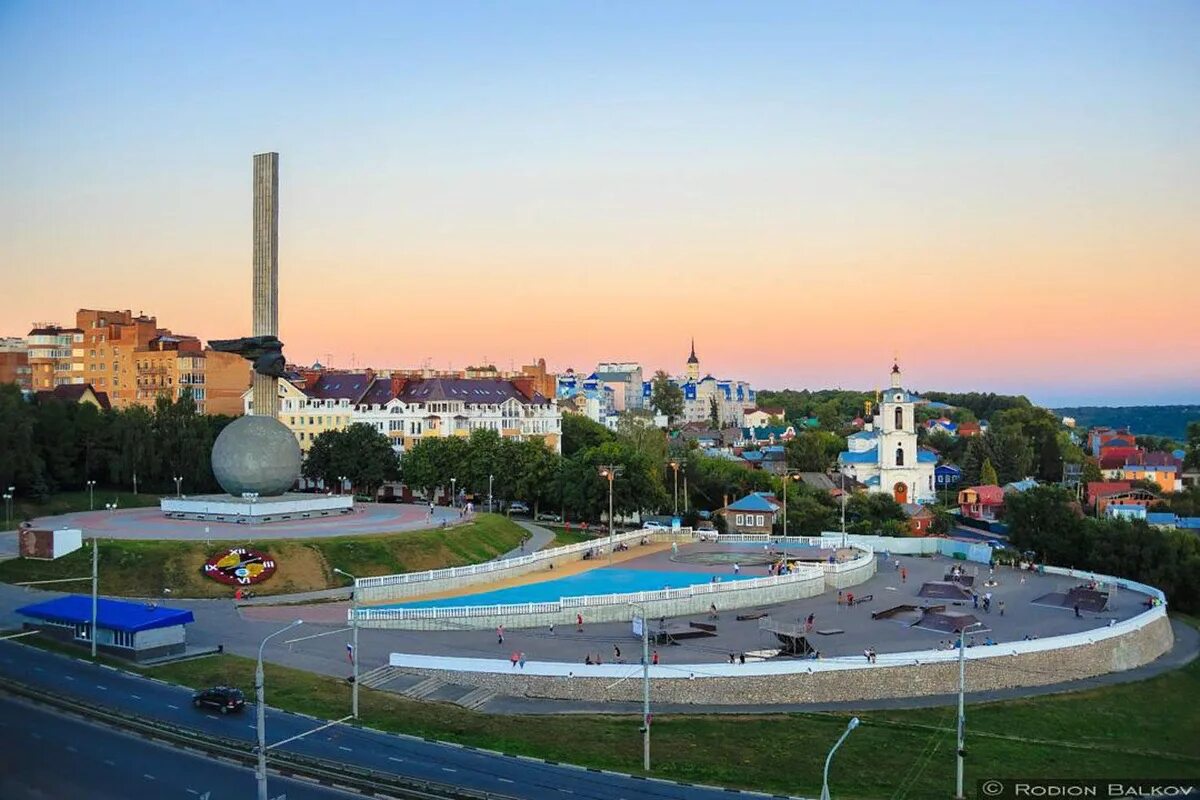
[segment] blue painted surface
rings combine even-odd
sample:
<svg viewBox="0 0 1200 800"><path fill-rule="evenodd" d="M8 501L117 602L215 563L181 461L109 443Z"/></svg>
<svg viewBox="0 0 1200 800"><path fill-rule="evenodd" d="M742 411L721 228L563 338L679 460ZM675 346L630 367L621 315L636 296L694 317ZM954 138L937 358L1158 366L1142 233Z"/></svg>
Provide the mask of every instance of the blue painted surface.
<svg viewBox="0 0 1200 800"><path fill-rule="evenodd" d="M395 608L442 607L474 605L513 604L536 602L554 602L564 597L660 590L667 587L678 588L711 582L712 573L694 572L675 572L612 568L600 568L559 579L473 594L466 594L454 597L385 606ZM721 581L739 580L765 576L765 567L751 570L743 570L740 576L734 576L731 568L721 575Z"/></svg>

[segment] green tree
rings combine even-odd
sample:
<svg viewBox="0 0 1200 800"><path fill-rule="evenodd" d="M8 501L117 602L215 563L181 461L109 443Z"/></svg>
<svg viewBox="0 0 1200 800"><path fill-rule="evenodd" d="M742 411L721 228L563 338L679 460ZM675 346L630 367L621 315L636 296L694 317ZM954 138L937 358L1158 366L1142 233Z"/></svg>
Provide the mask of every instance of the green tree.
<svg viewBox="0 0 1200 800"><path fill-rule="evenodd" d="M1081 474L1081 479L1085 487L1090 483L1103 481L1103 475L1095 459L1091 458L1085 458Z"/></svg>
<svg viewBox="0 0 1200 800"><path fill-rule="evenodd" d="M1184 468L1188 470L1200 470L1200 421L1188 422L1187 431L1187 441Z"/></svg>
<svg viewBox="0 0 1200 800"><path fill-rule="evenodd" d="M651 381L651 406L659 413L668 416L668 425L673 427L676 420L683 416L684 406L683 390L672 381L666 371L658 370Z"/></svg>
<svg viewBox="0 0 1200 800"><path fill-rule="evenodd" d="M791 440L785 444L785 452L787 467L812 472L824 472L829 469L833 461L823 442L823 432L815 432L805 431L798 434Z"/></svg>
<svg viewBox="0 0 1200 800"><path fill-rule="evenodd" d="M716 395L710 397L709 418L710 425L713 430L717 430L721 427L721 423L719 411L719 405L715 396Z"/></svg>
<svg viewBox="0 0 1200 800"><path fill-rule="evenodd" d="M341 476L348 477L355 490L373 496L385 481L394 479L398 474L398 461L389 439L369 424L355 423L342 430L331 430L323 432L314 440L303 467L305 477L323 479L327 486L335 485Z"/></svg>
<svg viewBox="0 0 1200 800"><path fill-rule="evenodd" d="M580 451L589 449L614 439L614 434L605 427L580 414L566 413L562 415L562 453L564 457L571 457Z"/></svg>
<svg viewBox="0 0 1200 800"><path fill-rule="evenodd" d="M34 485L43 482L44 465L38 449L35 434L36 421L33 409L24 399L16 384L0 384L0 487L14 486L22 494L28 493Z"/></svg>
<svg viewBox="0 0 1200 800"><path fill-rule="evenodd" d="M996 471L992 464L990 459L985 459L980 472L979 483L985 485L999 485L999 480Z"/></svg>

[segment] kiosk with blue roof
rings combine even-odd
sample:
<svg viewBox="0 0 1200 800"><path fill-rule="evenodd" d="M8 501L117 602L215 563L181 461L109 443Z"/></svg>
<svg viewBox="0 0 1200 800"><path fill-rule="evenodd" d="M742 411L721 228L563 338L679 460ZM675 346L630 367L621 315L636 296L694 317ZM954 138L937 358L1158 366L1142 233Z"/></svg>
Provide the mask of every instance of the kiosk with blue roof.
<svg viewBox="0 0 1200 800"><path fill-rule="evenodd" d="M195 620L190 610L167 608L151 603L128 602L101 598L97 601L96 620L97 649L110 654L139 661L154 659L185 653L185 626ZM24 623L25 630L38 629L56 639L90 645L92 632L92 598L84 595L69 595L56 599L19 608L16 612L38 621Z"/></svg>

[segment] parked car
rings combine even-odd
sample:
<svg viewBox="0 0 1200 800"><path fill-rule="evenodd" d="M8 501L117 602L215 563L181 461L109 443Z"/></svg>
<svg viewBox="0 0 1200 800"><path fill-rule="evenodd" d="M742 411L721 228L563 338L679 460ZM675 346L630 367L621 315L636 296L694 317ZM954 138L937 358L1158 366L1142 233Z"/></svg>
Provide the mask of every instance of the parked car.
<svg viewBox="0 0 1200 800"><path fill-rule="evenodd" d="M216 686L194 692L193 699L193 705L197 708L208 707L217 708L223 715L236 711L240 711L244 708L245 700L243 692L236 688L224 686Z"/></svg>
<svg viewBox="0 0 1200 800"><path fill-rule="evenodd" d="M646 530L669 530L668 526L658 521L647 521L643 523L642 528Z"/></svg>
<svg viewBox="0 0 1200 800"><path fill-rule="evenodd" d="M563 518L559 514L547 512L542 512L536 515L537 521L557 522L561 522Z"/></svg>
<svg viewBox="0 0 1200 800"><path fill-rule="evenodd" d="M530 509L526 503L519 501L515 501L510 504L508 510L510 514L519 514L530 515Z"/></svg>

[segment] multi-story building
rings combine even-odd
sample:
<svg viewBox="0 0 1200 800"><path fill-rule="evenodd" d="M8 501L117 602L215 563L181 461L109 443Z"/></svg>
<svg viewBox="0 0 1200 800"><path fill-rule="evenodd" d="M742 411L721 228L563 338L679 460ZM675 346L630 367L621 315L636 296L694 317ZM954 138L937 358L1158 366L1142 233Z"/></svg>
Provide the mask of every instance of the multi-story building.
<svg viewBox="0 0 1200 800"><path fill-rule="evenodd" d="M718 428L743 426L744 411L756 407L756 393L749 383L743 381L715 378L711 374L701 377L700 362L696 354L693 340L684 376L671 378L672 382L679 386L683 393L684 405L682 423L711 422L715 411ZM649 406L652 395L652 381L644 381L642 392L644 406Z"/></svg>
<svg viewBox="0 0 1200 800"><path fill-rule="evenodd" d="M150 406L161 396L176 401L189 390L200 413L236 415L242 413L244 393L251 384L251 365L238 354L203 349L198 338L191 336L176 336L164 333L130 352L128 364L118 376L122 383L134 386L133 398L125 402Z"/></svg>
<svg viewBox="0 0 1200 800"><path fill-rule="evenodd" d="M170 334L164 329L159 329L153 316L133 315L130 310L111 310L79 309L76 313L76 328L82 332L82 338L75 343L73 350L73 373L79 376L78 382L87 383L107 393L114 407L121 408L140 402L144 393L135 382L134 353L147 347L157 336Z"/></svg>
<svg viewBox="0 0 1200 800"><path fill-rule="evenodd" d="M635 362L600 362L587 380L596 382L599 389L609 389L612 397L612 410L617 412L642 409L647 405L643 388L645 383L642 366Z"/></svg>
<svg viewBox="0 0 1200 800"><path fill-rule="evenodd" d="M407 378L400 375L378 376L371 370L364 372L325 372L312 379L280 380L280 420L295 434L302 450L307 451L320 433L364 422L390 438L399 453L426 437L468 436L473 430L490 429L507 438L539 440L556 452L561 452L561 416L555 401L535 389L533 376L510 379L442 377L428 378ZM250 393L243 393L244 411L250 413Z"/></svg>
<svg viewBox="0 0 1200 800"><path fill-rule="evenodd" d="M77 328L65 328L49 323L35 323L33 328L26 337L27 359L30 372L31 389L38 391L52 390L57 386L84 382L82 372L73 369L73 350L76 344L83 342L83 331Z"/></svg>
<svg viewBox="0 0 1200 800"><path fill-rule="evenodd" d="M1 337L0 342L0 384L14 383L23 391L32 391L31 370L28 359L28 349L25 339L18 337Z"/></svg>

